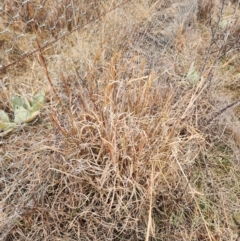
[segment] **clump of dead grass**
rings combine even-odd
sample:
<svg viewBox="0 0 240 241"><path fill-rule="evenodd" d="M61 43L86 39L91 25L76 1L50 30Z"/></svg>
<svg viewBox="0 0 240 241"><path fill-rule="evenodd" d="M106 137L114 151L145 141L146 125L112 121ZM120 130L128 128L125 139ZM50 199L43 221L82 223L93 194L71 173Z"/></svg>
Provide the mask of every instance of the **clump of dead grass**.
<svg viewBox="0 0 240 241"><path fill-rule="evenodd" d="M14 183L10 190L6 185L3 189L9 194L4 200L7 205L4 212L14 215L7 218L16 218L16 212L21 216L20 223L15 225L11 232L14 237L20 240L25 237L29 239L38 238L58 237L76 239L83 237L96 240L102 239L109 240L132 239L144 239L147 225L149 235L154 235L155 231L152 216L153 210L156 206L156 199L160 202L173 189L178 188L176 199L188 196L186 192L187 180L182 175L185 169L192 165L201 145L204 141L203 137L193 128L181 122L179 118L183 112L179 107L181 100L177 100L179 92L168 86L160 86L161 80L153 74L143 77L141 72L125 80L120 78L121 74L126 74L126 66L121 62L117 62L117 55L113 57L107 73L103 74L96 84L89 82L86 87L80 85L68 86L67 81L65 86L66 96L63 100L63 105L57 108L56 112L52 113L56 127L46 127L41 123L41 133L35 133L34 138L24 139L20 135L26 136L23 129L12 141L13 145L17 147L16 156L9 156L6 151L3 170L9 174L4 178ZM163 214L158 213L157 219L162 222L167 216L171 216L172 208L166 208ZM31 131L38 130L37 126L32 126ZM37 142L41 143L37 151L35 150ZM36 223L34 234L31 224ZM9 173L15 173L11 178ZM194 150L189 151L192 145ZM23 213L18 212L24 209Z"/></svg>

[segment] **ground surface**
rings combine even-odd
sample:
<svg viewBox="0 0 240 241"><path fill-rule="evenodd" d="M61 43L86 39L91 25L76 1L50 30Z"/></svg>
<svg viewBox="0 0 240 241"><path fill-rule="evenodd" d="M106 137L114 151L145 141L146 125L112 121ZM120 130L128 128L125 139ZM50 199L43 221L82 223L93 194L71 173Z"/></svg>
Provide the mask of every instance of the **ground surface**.
<svg viewBox="0 0 240 241"><path fill-rule="evenodd" d="M6 66L16 61L14 65L0 71L0 107L14 119L11 98L14 94L30 97L42 88L46 93L46 101L37 119L32 123L20 125L9 134L0 138L0 240L51 240L55 241L86 240L183 240L196 241L201 240L224 241L237 240L240 220L239 182L240 174L240 113L238 105L240 96L239 65L240 11L237 1L212 0L178 1L63 1L59 2L38 0L21 3L7 0L2 5L0 19L0 34L1 66ZM47 44L46 48L18 61L19 57Z"/></svg>

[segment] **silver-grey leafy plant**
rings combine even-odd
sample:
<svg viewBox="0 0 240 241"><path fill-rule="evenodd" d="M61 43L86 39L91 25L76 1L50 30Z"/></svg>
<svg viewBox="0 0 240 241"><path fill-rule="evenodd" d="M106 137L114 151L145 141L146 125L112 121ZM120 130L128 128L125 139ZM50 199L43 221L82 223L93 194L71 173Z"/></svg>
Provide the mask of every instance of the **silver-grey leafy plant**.
<svg viewBox="0 0 240 241"><path fill-rule="evenodd" d="M30 100L26 97L22 97L16 95L12 97L12 106L14 113L14 122L11 122L11 121L8 115L5 111L1 110L0 111L0 136L4 136L13 130L16 126L21 124L24 123L28 123L34 121L40 113L40 111L43 106L45 102L45 92L42 90L35 94Z"/></svg>

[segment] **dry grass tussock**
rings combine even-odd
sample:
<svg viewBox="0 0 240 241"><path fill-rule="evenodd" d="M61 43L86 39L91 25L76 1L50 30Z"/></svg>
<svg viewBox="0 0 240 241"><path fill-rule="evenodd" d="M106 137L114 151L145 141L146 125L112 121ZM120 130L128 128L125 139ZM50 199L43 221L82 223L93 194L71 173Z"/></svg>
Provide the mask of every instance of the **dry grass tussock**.
<svg viewBox="0 0 240 241"><path fill-rule="evenodd" d="M11 115L11 97L13 93L32 95L39 88L48 89L47 101L37 121L31 124L21 125L13 132L0 140L0 240L7 240L147 240L203 240L220 241L235 240L238 234L237 227L240 221L239 202L239 152L240 140L238 112L236 108L222 108L239 99L239 71L238 41L239 21L236 16L239 11L237 3L227 4L223 1L139 1L138 5L131 2L95 22L55 43L53 48L48 48L40 55L23 60L17 65L1 74L0 107ZM32 26L26 29L26 35L33 36L39 30ZM113 1L106 1L105 5L101 2L100 10L115 6ZM27 46L19 41L14 48L20 52ZM8 49L9 42L5 39L0 42L3 49ZM8 63L14 58L9 51L4 60ZM8 6L8 16L16 5L17 1ZM22 31L19 24L16 33ZM213 14L204 14L206 9ZM29 48L38 46L36 42ZM59 34L56 27L54 35ZM86 0L86 7L91 5Z"/></svg>

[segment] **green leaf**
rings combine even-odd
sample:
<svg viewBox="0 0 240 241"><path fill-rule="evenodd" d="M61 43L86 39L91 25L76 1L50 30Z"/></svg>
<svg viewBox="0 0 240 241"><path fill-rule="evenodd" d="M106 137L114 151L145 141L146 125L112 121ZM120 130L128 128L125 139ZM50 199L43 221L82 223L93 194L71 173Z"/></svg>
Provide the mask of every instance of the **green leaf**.
<svg viewBox="0 0 240 241"><path fill-rule="evenodd" d="M223 30L227 28L229 24L229 21L225 19L226 20L222 20L219 25L220 29Z"/></svg>
<svg viewBox="0 0 240 241"><path fill-rule="evenodd" d="M32 105L32 110L36 111L40 110L45 102L45 92L43 90L39 91L33 98Z"/></svg>
<svg viewBox="0 0 240 241"><path fill-rule="evenodd" d="M2 110L0 110L0 121L6 122L9 123L10 121L8 114L4 111Z"/></svg>
<svg viewBox="0 0 240 241"><path fill-rule="evenodd" d="M40 113L41 112L37 111L28 110L21 106L16 106L16 108L14 112L15 116L14 122L17 124L26 123L30 122L36 119L36 118Z"/></svg>
<svg viewBox="0 0 240 241"><path fill-rule="evenodd" d="M0 131L4 131L9 129L13 129L16 125L15 123L4 122L0 120Z"/></svg>
<svg viewBox="0 0 240 241"><path fill-rule="evenodd" d="M27 120L26 121L27 123L30 122L34 121L40 113L40 111L36 110L32 110L29 112L29 116Z"/></svg>
<svg viewBox="0 0 240 241"><path fill-rule="evenodd" d="M15 95L15 96L12 97L12 105L14 110L15 110L17 106L23 106L23 102L21 98L20 97Z"/></svg>
<svg viewBox="0 0 240 241"><path fill-rule="evenodd" d="M22 97L22 106L26 109L31 109L31 106L27 98L28 97Z"/></svg>
<svg viewBox="0 0 240 241"><path fill-rule="evenodd" d="M21 106L16 105L15 108L14 112L15 116L14 121L16 124L20 124L24 122L26 122L26 119L27 121L29 115L29 111L23 107Z"/></svg>
<svg viewBox="0 0 240 241"><path fill-rule="evenodd" d="M199 81L200 80L200 76L199 72L195 70L194 66L194 62L193 62L190 67L186 77L187 81L192 85L196 85Z"/></svg>
<svg viewBox="0 0 240 241"><path fill-rule="evenodd" d="M18 105L19 106L26 108L24 109L31 109L31 105L30 105L29 101L26 96L22 97L16 96L16 95L12 97L12 104L14 111Z"/></svg>
<svg viewBox="0 0 240 241"><path fill-rule="evenodd" d="M2 137L6 135L13 130L16 125L15 123L11 123L9 117L6 112L5 112L2 110L0 110L0 137Z"/></svg>

